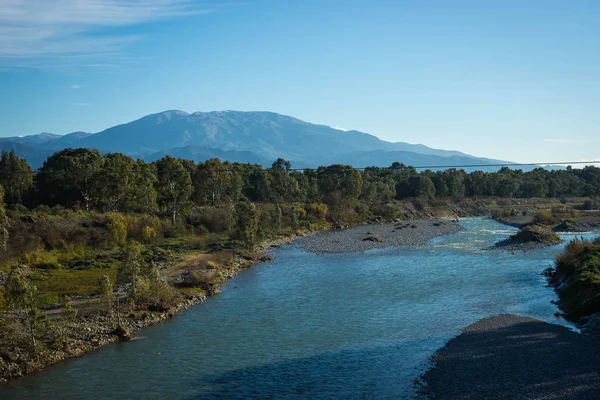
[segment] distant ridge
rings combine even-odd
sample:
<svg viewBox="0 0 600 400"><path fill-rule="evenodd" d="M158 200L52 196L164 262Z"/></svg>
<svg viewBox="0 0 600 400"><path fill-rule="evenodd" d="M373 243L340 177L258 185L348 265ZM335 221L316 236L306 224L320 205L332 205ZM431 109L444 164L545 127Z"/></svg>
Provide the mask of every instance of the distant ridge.
<svg viewBox="0 0 600 400"><path fill-rule="evenodd" d="M293 161L295 166L302 168L341 163L362 167L373 165L384 166L396 161L409 165L438 164L442 165L479 164L493 164L501 161L477 157L456 151L435 149L419 144L384 141L371 134L353 130L345 131L328 126L309 123L296 118L266 111L220 111L188 113L180 110L170 110L148 115L134 121L112 127L97 133L75 132L64 136L48 133L19 137L0 138L0 146L7 147L8 143L19 144L27 147L13 146L18 155L29 160L34 167L40 167L40 156L69 147L96 148L103 152L119 152L151 161L167 154L201 161L215 157L231 161L259 163L268 165L280 157Z"/></svg>

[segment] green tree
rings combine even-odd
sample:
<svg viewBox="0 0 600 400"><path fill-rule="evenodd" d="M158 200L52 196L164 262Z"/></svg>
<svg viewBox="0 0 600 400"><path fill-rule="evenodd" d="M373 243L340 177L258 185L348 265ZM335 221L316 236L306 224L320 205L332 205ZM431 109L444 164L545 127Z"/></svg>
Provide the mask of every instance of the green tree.
<svg viewBox="0 0 600 400"><path fill-rule="evenodd" d="M231 203L236 201L239 197L242 187L242 183L239 176L236 172L234 166L227 162L223 163L219 158L207 160L205 163L199 163L194 175L194 200L199 204L209 204L213 206L223 203Z"/></svg>
<svg viewBox="0 0 600 400"><path fill-rule="evenodd" d="M8 204L19 204L23 203L25 193L32 187L34 175L30 166L24 159L20 159L12 150L10 153L2 152L0 159L0 184L6 189L5 200Z"/></svg>
<svg viewBox="0 0 600 400"><path fill-rule="evenodd" d="M32 354L36 354L37 350L37 345L38 333L44 326L46 321L44 317L40 312L38 308L37 293L37 288L31 284L21 269L17 268L10 272L5 284L5 296L8 307L12 310L21 314L25 326L28 332Z"/></svg>
<svg viewBox="0 0 600 400"><path fill-rule="evenodd" d="M9 236L8 227L8 219L5 212L4 205L4 189L0 184L0 253L5 254L7 250Z"/></svg>
<svg viewBox="0 0 600 400"><path fill-rule="evenodd" d="M109 277L109 276L105 275L98 281L98 291L103 300L106 312L108 316L112 318L114 314L115 296L112 282ZM118 321L118 326L121 326L120 313L117 313ZM116 311L119 311L118 307Z"/></svg>
<svg viewBox="0 0 600 400"><path fill-rule="evenodd" d="M143 259L141 254L144 246L131 238L123 248L121 254L121 262L118 267L117 272L117 284L124 285L130 285L130 292L134 299L137 294L139 279L142 272L143 263Z"/></svg>
<svg viewBox="0 0 600 400"><path fill-rule="evenodd" d="M154 169L155 166L147 164L142 160L137 160L134 167L135 173L133 186L126 199L126 208L129 210L149 213L154 212L158 209L157 198L157 192L156 187L158 182L157 175Z"/></svg>
<svg viewBox="0 0 600 400"><path fill-rule="evenodd" d="M426 198L431 198L435 197L435 186L432 180L427 176L421 174L418 178L415 188L415 197Z"/></svg>
<svg viewBox="0 0 600 400"><path fill-rule="evenodd" d="M119 153L111 153L105 156L102 173L97 174L97 183L99 187L99 197L98 202L105 205L109 210L114 211L125 210L127 202L136 188L136 176L137 174L135 161L129 156Z"/></svg>
<svg viewBox="0 0 600 400"><path fill-rule="evenodd" d="M80 148L78 149L65 149L50 156L44 163L37 176L38 200L39 204L53 205L58 204L66 206L71 206L83 200L87 212L93 203L100 197L100 186L98 177L102 172L104 159L98 150Z"/></svg>
<svg viewBox="0 0 600 400"><path fill-rule="evenodd" d="M319 189L322 197L326 203L339 205L339 204L356 200L361 193L363 182L362 177L359 171L348 165L335 164L327 167L320 167L317 171L318 175Z"/></svg>
<svg viewBox="0 0 600 400"><path fill-rule="evenodd" d="M298 192L298 183L294 178L290 176L291 163L282 158L278 158L272 165L272 168L268 170L272 198L275 202L279 202L293 200L293 198Z"/></svg>
<svg viewBox="0 0 600 400"><path fill-rule="evenodd" d="M184 168L183 164L180 160L170 156L166 156L154 163L157 173L158 178L157 182L158 204L166 210L170 210L173 225L175 225L177 213L183 209L187 204L192 193L193 189L190 172Z"/></svg>
<svg viewBox="0 0 600 400"><path fill-rule="evenodd" d="M236 219L235 229L236 235L246 247L251 247L255 242L259 224L258 223L258 212L256 207L253 203L240 201L237 204L235 209Z"/></svg>

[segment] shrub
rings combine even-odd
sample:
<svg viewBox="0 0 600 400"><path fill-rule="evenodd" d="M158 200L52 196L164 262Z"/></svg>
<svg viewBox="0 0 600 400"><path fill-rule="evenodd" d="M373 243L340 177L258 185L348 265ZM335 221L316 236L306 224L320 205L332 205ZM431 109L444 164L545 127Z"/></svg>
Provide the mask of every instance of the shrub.
<svg viewBox="0 0 600 400"><path fill-rule="evenodd" d="M65 210L66 209L62 206L60 205L56 205L51 208L51 213L54 215L61 215Z"/></svg>
<svg viewBox="0 0 600 400"><path fill-rule="evenodd" d="M40 205L36 207L35 210L38 214L51 214L52 211L50 207L46 205Z"/></svg>
<svg viewBox="0 0 600 400"><path fill-rule="evenodd" d="M58 269L61 267L58 261L58 257L57 256L42 250L36 250L36 251L28 253L24 255L25 262L29 265L33 267L44 269Z"/></svg>
<svg viewBox="0 0 600 400"><path fill-rule="evenodd" d="M157 236L156 230L151 226L150 226L145 225L142 229L142 238L144 242L149 242Z"/></svg>
<svg viewBox="0 0 600 400"><path fill-rule="evenodd" d="M313 216L317 218L325 218L327 215L328 211L328 207L326 204L320 203L310 203L306 208L308 215Z"/></svg>
<svg viewBox="0 0 600 400"><path fill-rule="evenodd" d="M14 204L10 206L10 209L15 211L16 213L21 214L27 213L29 211L28 208L21 204Z"/></svg>
<svg viewBox="0 0 600 400"><path fill-rule="evenodd" d="M550 210L540 210L535 214L534 218L534 222L538 224L548 225L552 225L558 223L558 221L554 216Z"/></svg>
<svg viewBox="0 0 600 400"><path fill-rule="evenodd" d="M127 238L128 231L125 217L121 214L112 212L107 214L107 226L114 240L118 244L124 244Z"/></svg>
<svg viewBox="0 0 600 400"><path fill-rule="evenodd" d="M232 229L234 213L231 206L210 207L196 207L190 210L186 215L185 219L187 224L196 227L202 225L211 232L216 233L228 232Z"/></svg>
<svg viewBox="0 0 600 400"><path fill-rule="evenodd" d="M412 202L412 203L416 210L421 211L422 211L426 208L427 204L427 203L424 199L420 198L415 198Z"/></svg>

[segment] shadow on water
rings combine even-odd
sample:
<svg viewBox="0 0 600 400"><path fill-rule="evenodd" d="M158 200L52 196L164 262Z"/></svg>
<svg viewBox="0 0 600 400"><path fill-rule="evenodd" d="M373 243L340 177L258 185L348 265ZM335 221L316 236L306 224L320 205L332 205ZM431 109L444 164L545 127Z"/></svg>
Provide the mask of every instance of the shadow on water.
<svg viewBox="0 0 600 400"><path fill-rule="evenodd" d="M183 398L189 400L212 398L259 398L290 399L299 398L322 399L340 398L349 399L367 399L371 398L386 399L414 398L416 391L407 387L405 382L415 380L414 369L412 374L406 374L406 365L413 362L406 357L408 350L421 347L421 343L403 343L401 344L324 353L310 357L294 359L249 367L203 377L195 382ZM427 355L424 351L422 359L427 360ZM425 366L422 361L418 369Z"/></svg>

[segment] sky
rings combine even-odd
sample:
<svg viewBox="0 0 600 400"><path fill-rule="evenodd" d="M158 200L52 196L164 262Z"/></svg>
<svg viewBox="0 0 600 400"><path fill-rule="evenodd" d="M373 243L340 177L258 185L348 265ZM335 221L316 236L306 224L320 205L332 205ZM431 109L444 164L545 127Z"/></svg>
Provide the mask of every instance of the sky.
<svg viewBox="0 0 600 400"><path fill-rule="evenodd" d="M272 111L311 122L371 133L385 140L424 144L435 148L458 150L478 156L521 162L600 160L600 2L596 0L492 1L438 0L242 0L238 1L134 0L0 0L0 136L16 136L49 132L63 134L77 131L96 132L152 113L176 109L189 112L221 110Z"/></svg>

